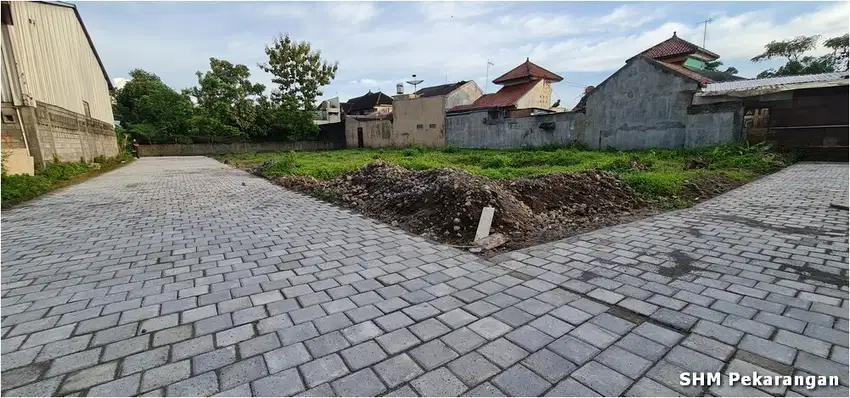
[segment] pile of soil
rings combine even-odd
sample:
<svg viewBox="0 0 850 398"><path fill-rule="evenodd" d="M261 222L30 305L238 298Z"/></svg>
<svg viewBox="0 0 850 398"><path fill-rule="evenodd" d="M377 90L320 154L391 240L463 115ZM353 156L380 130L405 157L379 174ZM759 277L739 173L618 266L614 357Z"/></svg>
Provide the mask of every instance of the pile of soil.
<svg viewBox="0 0 850 398"><path fill-rule="evenodd" d="M611 172L592 170L570 173L558 173L512 180L493 180L458 169L446 167L419 171L411 171L380 159L330 181L322 181L309 177L288 175L276 178L275 182L285 187L315 196L444 243L469 246L474 238L482 208L490 205L496 209L490 233L501 232L511 239L501 250L510 250L565 237L602 226L620 223L626 218L633 217L647 205L632 188L620 182Z"/></svg>

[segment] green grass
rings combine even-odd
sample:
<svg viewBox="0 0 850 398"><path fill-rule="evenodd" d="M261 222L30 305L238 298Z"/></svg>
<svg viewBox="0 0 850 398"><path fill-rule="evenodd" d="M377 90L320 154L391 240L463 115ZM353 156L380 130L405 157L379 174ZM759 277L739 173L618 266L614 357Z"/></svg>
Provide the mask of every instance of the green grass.
<svg viewBox="0 0 850 398"><path fill-rule="evenodd" d="M0 181L0 196L2 200L2 207L5 208L35 198L55 189L90 178L116 168L122 165L121 161L128 161L134 158L126 153L113 158L107 159L100 157L94 160L100 164L100 168L95 169L85 162L51 163L36 170L35 175L4 175Z"/></svg>
<svg viewBox="0 0 850 398"><path fill-rule="evenodd" d="M681 194L685 182L707 175L718 175L737 182L748 181L760 175L775 171L792 162L792 156L776 154L767 146L726 145L718 147L695 149L662 149L631 151L589 150L573 147L555 147L508 150L461 149L453 147L428 149L419 147L384 149L351 149L317 152L262 153L237 154L218 156L219 160L237 167L246 168L272 159L277 161L275 165L264 170L263 177L270 178L284 174L307 175L320 179L331 179L358 168L375 159L381 159L398 164L411 170L421 170L446 166L456 167L472 173L496 179L506 179L557 172L571 172L590 169L609 170L649 199L670 198ZM708 163L707 167L692 169L686 167L696 158ZM630 166L632 157L638 157L643 170L636 170Z"/></svg>

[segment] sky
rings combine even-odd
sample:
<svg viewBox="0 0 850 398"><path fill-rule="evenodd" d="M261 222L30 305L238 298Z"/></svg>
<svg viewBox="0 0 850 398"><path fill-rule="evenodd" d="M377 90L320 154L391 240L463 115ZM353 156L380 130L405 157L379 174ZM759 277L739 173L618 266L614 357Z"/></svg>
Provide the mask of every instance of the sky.
<svg viewBox="0 0 850 398"><path fill-rule="evenodd" d="M425 81L420 87L474 79L485 92L493 92L500 88L490 82L527 59L565 78L554 86L553 101L561 99L561 106L574 106L586 86L598 84L624 65L625 60L674 34L699 45L703 44L704 20L711 18L705 37L705 47L720 55L725 66L735 66L742 77L754 77L762 70L783 64L779 61L755 64L748 60L759 53L768 42L801 35L835 36L850 32L850 2L425 2L80 2L76 4L110 76L118 87L129 77L129 70L140 68L159 75L166 84L178 90L197 84L195 72L208 70L210 56L250 66L253 80L272 88L270 76L256 66L267 59L263 48L282 32L297 40L306 40L328 60L340 64L336 77L323 91L321 99L338 96L344 101L372 90L395 94L396 84L410 79L412 74ZM405 92L412 92L412 86L405 85Z"/></svg>

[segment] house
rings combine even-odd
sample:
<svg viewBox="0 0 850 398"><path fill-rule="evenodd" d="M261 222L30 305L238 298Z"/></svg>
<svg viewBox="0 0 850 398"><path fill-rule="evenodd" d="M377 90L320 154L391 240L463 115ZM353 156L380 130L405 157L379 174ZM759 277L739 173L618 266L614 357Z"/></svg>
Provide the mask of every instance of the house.
<svg viewBox="0 0 850 398"><path fill-rule="evenodd" d="M625 65L601 83L589 91L581 101L586 115L586 129L582 139L587 146L598 148L613 147L619 149L633 149L658 147L675 148L712 145L741 139L739 126L742 119L742 110L739 103L714 104L709 106L697 104L693 105L694 94L711 83L744 80L732 74L702 69L704 62L718 59L717 55L694 44L681 39L674 33L672 37L628 59Z"/></svg>
<svg viewBox="0 0 850 398"><path fill-rule="evenodd" d="M807 148L808 152L819 151L825 154L829 151L842 154L845 162L847 158L848 140L848 109L850 105L848 98L848 71L831 73L709 83L694 95L693 104L697 106L715 106L719 104L740 103L743 108L742 137L751 143L768 142L783 148Z"/></svg>
<svg viewBox="0 0 850 398"><path fill-rule="evenodd" d="M483 94L479 86L473 81L462 81L453 83L423 88L412 94L394 96L393 107L393 133L390 138L394 146L422 145L428 147L440 147L445 146L445 122L446 110L458 106L471 104Z"/></svg>
<svg viewBox="0 0 850 398"><path fill-rule="evenodd" d="M115 134L111 98L112 84L76 7L72 4L40 1L22 2L10 2L2 1L2 136L3 150L9 154L6 165L10 174L32 174L35 165L42 165L56 158L62 161L90 160L99 156L109 157L116 156L119 150Z"/></svg>
<svg viewBox="0 0 850 398"><path fill-rule="evenodd" d="M563 80L562 77L528 60L495 79L493 83L503 86L497 92L483 95L471 104L454 106L446 114L445 140L447 145L468 148L515 148L525 146L537 146L555 144L565 144L576 140L584 125L584 114L565 112L564 108L553 108L551 99L552 89L551 84Z"/></svg>
<svg viewBox="0 0 850 398"><path fill-rule="evenodd" d="M370 89L369 92L359 97L352 98L347 101L346 105L342 107L344 114L349 115L367 115L376 112L389 112L392 108L393 99L382 92L378 92L372 93Z"/></svg>
<svg viewBox="0 0 850 398"><path fill-rule="evenodd" d="M495 93L483 95L471 104L456 106L450 109L450 112L477 110L490 111L492 117L512 111L525 110L519 113L531 115L534 111L548 113L551 106L552 83L562 81L562 77L533 63L528 58L525 62L492 81L495 84L504 86Z"/></svg>
<svg viewBox="0 0 850 398"><path fill-rule="evenodd" d="M333 123L337 123L341 121L341 111L340 102L338 96L330 99L322 101L317 108L314 122L318 125Z"/></svg>
<svg viewBox="0 0 850 398"><path fill-rule="evenodd" d="M395 142L393 138L393 115L391 110L389 111L377 111L367 115L358 115L346 116L344 125L345 129L345 143L347 148L364 148L393 147L404 146Z"/></svg>

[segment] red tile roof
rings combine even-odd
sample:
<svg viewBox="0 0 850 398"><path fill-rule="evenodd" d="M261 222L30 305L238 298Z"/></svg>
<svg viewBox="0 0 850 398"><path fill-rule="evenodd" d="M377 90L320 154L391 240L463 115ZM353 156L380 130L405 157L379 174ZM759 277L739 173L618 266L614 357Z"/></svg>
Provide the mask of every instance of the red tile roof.
<svg viewBox="0 0 850 398"><path fill-rule="evenodd" d="M558 82L564 79L562 77L539 66L531 62L527 58L526 62L518 66L510 71L495 79L492 83L501 84L513 80L529 77L540 79L556 81Z"/></svg>
<svg viewBox="0 0 850 398"><path fill-rule="evenodd" d="M450 111L455 111L484 108L505 107L514 106L519 99L533 88L539 82L536 80L519 84L502 87L498 92L485 95L477 99L474 103L467 105L462 105L451 108Z"/></svg>
<svg viewBox="0 0 850 398"><path fill-rule="evenodd" d="M720 56L680 38L674 33L672 37L646 50L639 54L649 58L656 59L679 55L692 54L698 52L702 52L717 59Z"/></svg>

